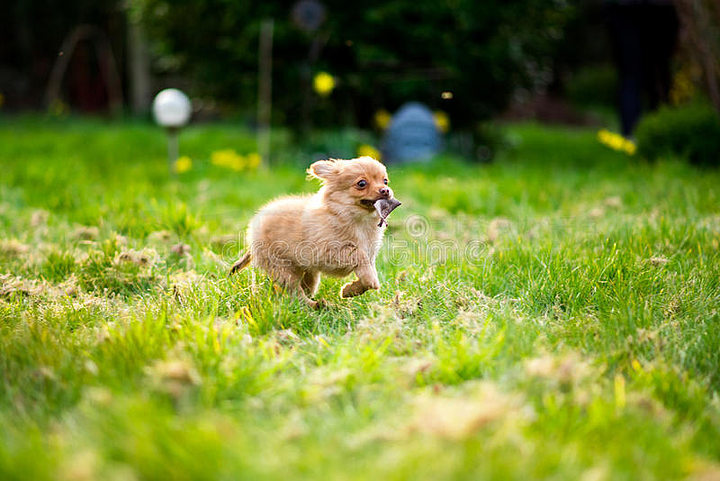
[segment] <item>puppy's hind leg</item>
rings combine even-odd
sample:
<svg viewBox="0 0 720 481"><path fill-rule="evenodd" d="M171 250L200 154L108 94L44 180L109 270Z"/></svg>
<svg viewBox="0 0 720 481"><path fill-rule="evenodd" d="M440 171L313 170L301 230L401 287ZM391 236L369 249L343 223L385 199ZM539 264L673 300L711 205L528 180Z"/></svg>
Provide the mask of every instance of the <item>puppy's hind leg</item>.
<svg viewBox="0 0 720 481"><path fill-rule="evenodd" d="M306 303L310 307L314 309L318 308L318 303L307 296L303 286L304 277L304 273L291 270L286 270L284 269L279 271L275 270L272 276L279 285L283 286L288 291L294 294Z"/></svg>
<svg viewBox="0 0 720 481"><path fill-rule="evenodd" d="M302 277L301 286L304 291L308 297L314 297L318 289L319 284L320 280L320 273L317 271L306 271Z"/></svg>
<svg viewBox="0 0 720 481"><path fill-rule="evenodd" d="M234 263L228 275L228 277L240 271L250 264L251 258L251 253L249 249L244 255L244 256Z"/></svg>

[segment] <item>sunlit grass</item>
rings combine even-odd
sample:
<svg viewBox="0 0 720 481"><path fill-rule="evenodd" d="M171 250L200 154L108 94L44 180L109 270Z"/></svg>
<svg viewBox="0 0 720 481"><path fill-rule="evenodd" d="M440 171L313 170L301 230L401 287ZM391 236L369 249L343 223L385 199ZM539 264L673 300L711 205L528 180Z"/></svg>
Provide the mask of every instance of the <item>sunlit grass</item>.
<svg viewBox="0 0 720 481"><path fill-rule="evenodd" d="M181 137L181 151L193 160L189 172L168 176L162 132L148 125L75 120L63 123L20 118L0 121L0 479L537 479L667 479L720 474L720 175L669 159L652 166L599 145L593 131L521 125L507 127L512 148L488 165L467 164L447 156L428 165L390 168L391 183L403 205L390 216L390 228L377 264L383 289L348 301L337 298L341 280L324 279L319 295L331 305L318 313L275 290L261 272L246 271L227 279L227 267L243 248L242 231L257 206L282 193L312 191L318 186L305 180L304 169L312 159L280 132L275 138L276 165L249 173L212 164L212 152L231 148L243 156L256 151L252 134L232 125L190 127Z"/></svg>

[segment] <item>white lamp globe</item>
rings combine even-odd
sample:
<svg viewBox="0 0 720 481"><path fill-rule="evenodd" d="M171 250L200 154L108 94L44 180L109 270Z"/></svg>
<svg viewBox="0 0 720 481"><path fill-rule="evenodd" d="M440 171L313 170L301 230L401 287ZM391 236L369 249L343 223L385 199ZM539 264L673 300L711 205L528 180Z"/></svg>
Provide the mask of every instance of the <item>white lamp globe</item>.
<svg viewBox="0 0 720 481"><path fill-rule="evenodd" d="M174 128L181 127L187 123L191 114L191 103L188 97L181 90L170 88L161 91L156 96L153 102L153 112L156 122L163 127Z"/></svg>

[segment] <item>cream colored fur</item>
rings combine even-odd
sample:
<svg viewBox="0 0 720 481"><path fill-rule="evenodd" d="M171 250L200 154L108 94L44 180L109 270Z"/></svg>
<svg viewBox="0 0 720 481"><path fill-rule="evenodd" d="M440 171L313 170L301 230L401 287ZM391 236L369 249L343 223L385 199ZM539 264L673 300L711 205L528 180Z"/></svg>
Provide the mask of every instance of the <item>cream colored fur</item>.
<svg viewBox="0 0 720 481"><path fill-rule="evenodd" d="M380 285L375 266L375 261L386 228L378 226L379 215L371 204L381 198L390 198L394 195L387 185L387 173L383 164L369 157L362 157L357 159L319 161L309 166L308 175L321 179L323 186L315 195L282 197L263 206L250 222L247 238L250 250L233 267L231 274L251 264L267 272L273 280L299 296L311 306L316 308L317 302L311 299L317 291L321 274L344 277L354 272L358 279L343 286L340 296L349 297L359 295L370 289L379 289Z"/></svg>

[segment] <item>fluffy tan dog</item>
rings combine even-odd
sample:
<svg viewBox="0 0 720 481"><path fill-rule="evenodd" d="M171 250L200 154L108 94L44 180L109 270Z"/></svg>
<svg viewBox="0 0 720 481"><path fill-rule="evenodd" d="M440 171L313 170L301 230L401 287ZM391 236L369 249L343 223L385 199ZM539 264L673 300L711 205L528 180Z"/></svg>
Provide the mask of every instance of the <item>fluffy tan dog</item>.
<svg viewBox="0 0 720 481"><path fill-rule="evenodd" d="M247 238L249 249L233 266L230 273L236 272L251 264L262 269L274 280L296 294L312 307L317 307L318 303L311 299L317 291L321 273L342 278L355 271L358 279L341 287L341 296L346 298L359 295L370 289L379 289L380 285L375 266L375 259L381 244L385 228L375 204L380 199L393 199L393 192L388 186L388 176L384 165L368 156L355 159L318 161L309 166L308 174L321 180L323 185L316 194L309 196L290 196L279 198L262 207L250 222Z"/></svg>

